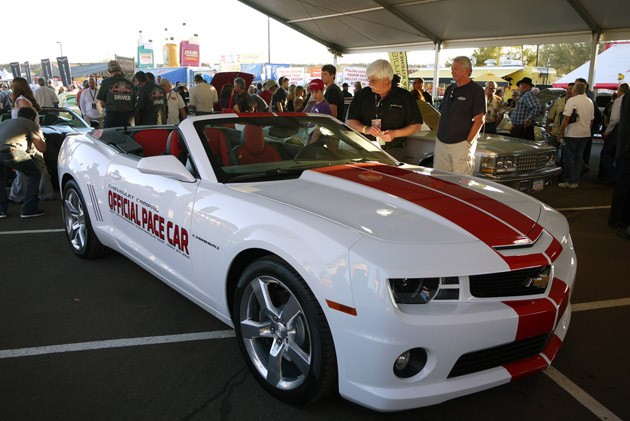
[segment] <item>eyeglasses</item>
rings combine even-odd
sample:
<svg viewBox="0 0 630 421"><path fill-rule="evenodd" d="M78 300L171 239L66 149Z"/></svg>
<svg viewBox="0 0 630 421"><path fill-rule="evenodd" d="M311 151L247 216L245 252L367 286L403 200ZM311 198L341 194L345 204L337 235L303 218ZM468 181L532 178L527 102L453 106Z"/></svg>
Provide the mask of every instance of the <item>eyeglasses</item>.
<svg viewBox="0 0 630 421"><path fill-rule="evenodd" d="M368 81L370 85L372 85L376 83L376 82L381 80L383 79L375 78L368 78Z"/></svg>

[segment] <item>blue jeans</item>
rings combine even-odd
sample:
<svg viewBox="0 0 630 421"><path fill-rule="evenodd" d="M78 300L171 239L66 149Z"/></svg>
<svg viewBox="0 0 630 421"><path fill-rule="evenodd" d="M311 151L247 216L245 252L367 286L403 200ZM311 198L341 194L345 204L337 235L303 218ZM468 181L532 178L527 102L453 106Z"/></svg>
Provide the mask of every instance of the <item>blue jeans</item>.
<svg viewBox="0 0 630 421"><path fill-rule="evenodd" d="M22 214L29 214L37 211L39 202L39 185L41 177L41 172L29 154L15 147L11 147L7 150L3 150L0 154L0 211L6 212L8 207L8 200L6 192L6 184L8 176L8 168L12 168L23 173L28 177L27 179L25 196L22 208Z"/></svg>
<svg viewBox="0 0 630 421"><path fill-rule="evenodd" d="M565 181L569 183L578 183L581 175L583 162L583 155L588 141L590 137L577 138L565 137L564 138L565 143L562 148L563 173Z"/></svg>

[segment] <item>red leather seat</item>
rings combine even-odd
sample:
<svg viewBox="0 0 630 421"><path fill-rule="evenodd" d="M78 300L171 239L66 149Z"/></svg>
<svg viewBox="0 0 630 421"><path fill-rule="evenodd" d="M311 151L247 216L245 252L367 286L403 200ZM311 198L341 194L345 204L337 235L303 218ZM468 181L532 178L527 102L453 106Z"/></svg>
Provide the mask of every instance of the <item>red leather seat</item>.
<svg viewBox="0 0 630 421"><path fill-rule="evenodd" d="M208 127L204 129L206 137L212 153L215 157L219 158L221 163L225 166L230 166L229 152L226 137L223 131L217 128Z"/></svg>
<svg viewBox="0 0 630 421"><path fill-rule="evenodd" d="M144 130L140 130L133 135L135 141L143 147L143 156L148 157L162 155L166 149L167 140L171 132L171 129L148 129Z"/></svg>
<svg viewBox="0 0 630 421"><path fill-rule="evenodd" d="M244 144L238 147L236 152L238 161L241 164L251 164L278 161L282 160L280 153L270 145L265 143L263 128L260 126L250 125L246 125L244 129Z"/></svg>

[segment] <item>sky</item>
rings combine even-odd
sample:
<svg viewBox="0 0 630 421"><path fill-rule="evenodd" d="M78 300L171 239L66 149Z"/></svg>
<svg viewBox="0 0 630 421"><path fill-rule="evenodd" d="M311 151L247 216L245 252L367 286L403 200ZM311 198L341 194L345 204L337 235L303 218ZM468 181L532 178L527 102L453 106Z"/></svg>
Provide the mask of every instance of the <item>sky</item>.
<svg viewBox="0 0 630 421"><path fill-rule="evenodd" d="M178 41L197 33L199 37L202 63L219 63L222 55L251 54L260 54L263 62L267 62L269 38L271 46L269 63L320 64L333 62L333 57L325 47L278 22L271 20L268 38L268 18L236 0L177 2L152 2L111 0L96 7L90 5L90 13L82 16L75 14L73 19L63 15L39 12L28 15L28 27L32 30L25 30L24 22L14 19L3 19L3 33L20 35L4 41L0 50L0 63L21 62L40 63L41 59L49 58L53 63L62 52L71 63L84 63L101 62L112 59L116 55L135 58L139 32L142 29L144 43L152 38L156 64L162 64L162 47L167 33ZM337 64L367 63L380 58L388 58L385 53L349 54L337 59ZM408 52L408 63L413 64L429 64L434 62L434 51ZM459 50L443 50L441 55L442 65L447 58L462 54L470 55L473 49ZM64 5L65 10L85 10L87 3L69 0Z"/></svg>

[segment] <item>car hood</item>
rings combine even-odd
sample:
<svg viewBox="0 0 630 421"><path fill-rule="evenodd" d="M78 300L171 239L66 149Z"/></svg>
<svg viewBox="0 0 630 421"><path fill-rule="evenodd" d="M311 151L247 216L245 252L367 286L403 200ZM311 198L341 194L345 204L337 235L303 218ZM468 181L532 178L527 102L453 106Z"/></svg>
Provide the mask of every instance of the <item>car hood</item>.
<svg viewBox="0 0 630 421"><path fill-rule="evenodd" d="M305 171L299 179L242 185L234 184L232 188L291 206L334 222L383 241L414 244L428 244L481 241L493 247L530 244L540 232L537 222L541 212L541 204L532 198L516 191L475 178L418 167L394 167L377 164L360 164L329 167Z"/></svg>
<svg viewBox="0 0 630 421"><path fill-rule="evenodd" d="M539 153L542 151L554 152L555 148L546 144L546 143L511 137L499 134L488 134L482 133L478 140L477 151L485 153L495 153L500 155L511 154L517 154L522 155ZM436 141L437 137L437 131L422 131L409 137L413 138L416 137L426 140Z"/></svg>

